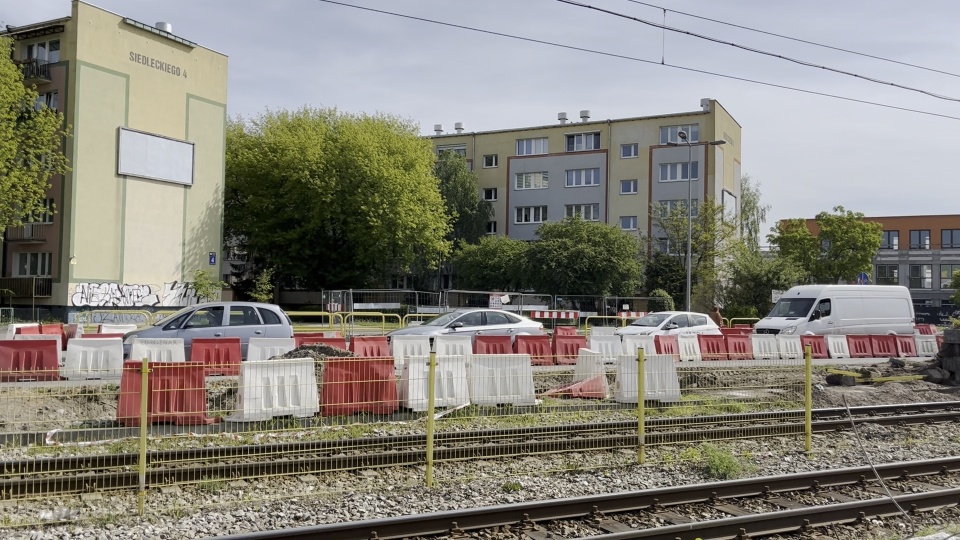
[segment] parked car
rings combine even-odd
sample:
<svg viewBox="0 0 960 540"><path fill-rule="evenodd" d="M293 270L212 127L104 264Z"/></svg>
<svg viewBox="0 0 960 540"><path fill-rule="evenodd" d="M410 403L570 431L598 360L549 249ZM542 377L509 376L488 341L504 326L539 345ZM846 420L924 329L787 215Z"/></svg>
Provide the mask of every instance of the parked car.
<svg viewBox="0 0 960 540"><path fill-rule="evenodd" d="M128 357L134 338L180 338L184 339L185 355L189 359L192 340L195 338L240 337L242 358L246 357L250 337L283 338L293 338L292 322L278 305L248 302L207 302L186 307L168 316L152 326L135 330L124 334L124 358Z"/></svg>
<svg viewBox="0 0 960 540"><path fill-rule="evenodd" d="M508 335L513 336L521 334L537 335L544 334L543 324L517 314L503 310L479 308L464 308L436 316L424 322L420 325L406 327L388 333L388 339L394 336L402 335L435 336L446 334L467 335Z"/></svg>
<svg viewBox="0 0 960 540"><path fill-rule="evenodd" d="M615 335L657 335L698 334L708 334L717 335L722 334L719 327L706 313L669 311L651 313L634 321L630 325L616 329Z"/></svg>

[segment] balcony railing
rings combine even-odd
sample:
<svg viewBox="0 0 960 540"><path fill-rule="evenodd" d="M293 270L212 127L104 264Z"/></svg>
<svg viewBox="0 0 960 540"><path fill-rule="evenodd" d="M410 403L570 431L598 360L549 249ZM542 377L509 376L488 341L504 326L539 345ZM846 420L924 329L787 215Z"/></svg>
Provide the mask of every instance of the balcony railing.
<svg viewBox="0 0 960 540"><path fill-rule="evenodd" d="M0 278L0 297L25 298L44 298L51 297L52 293L52 277L34 276L28 277L12 277Z"/></svg>
<svg viewBox="0 0 960 540"><path fill-rule="evenodd" d="M34 84L44 82L51 82L50 65L49 61L38 59L28 59L20 61L20 65L24 78L24 82L28 84Z"/></svg>
<svg viewBox="0 0 960 540"><path fill-rule="evenodd" d="M49 229L51 229L51 224L47 223L28 223L21 226L7 228L3 240L10 243L41 243L46 241Z"/></svg>

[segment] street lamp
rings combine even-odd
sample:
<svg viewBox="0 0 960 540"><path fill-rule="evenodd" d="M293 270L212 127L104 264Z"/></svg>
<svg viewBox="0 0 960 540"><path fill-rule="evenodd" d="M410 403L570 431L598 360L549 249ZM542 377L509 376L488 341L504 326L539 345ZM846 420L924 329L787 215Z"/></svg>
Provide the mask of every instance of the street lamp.
<svg viewBox="0 0 960 540"><path fill-rule="evenodd" d="M688 186L688 191L686 203L687 219L686 256L686 277L685 300L685 311L690 311L691 307L692 258L692 184L693 180L692 169L692 145L685 131L681 130L677 134L679 139L685 143L688 149L688 155L687 168L688 176L687 180ZM727 143L723 139L715 141L699 141L702 144L713 146L718 146ZM676 146L680 143L668 142L667 145Z"/></svg>

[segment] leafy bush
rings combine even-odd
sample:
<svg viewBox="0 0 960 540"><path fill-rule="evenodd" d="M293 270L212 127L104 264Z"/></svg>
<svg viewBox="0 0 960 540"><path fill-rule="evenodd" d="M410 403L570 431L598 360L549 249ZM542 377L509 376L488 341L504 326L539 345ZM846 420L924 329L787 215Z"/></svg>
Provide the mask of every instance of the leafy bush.
<svg viewBox="0 0 960 540"><path fill-rule="evenodd" d="M710 444L705 444L703 447L704 460L702 465L702 469L705 476L720 480L732 479L737 477L743 472L743 467L737 457L731 452Z"/></svg>
<svg viewBox="0 0 960 540"><path fill-rule="evenodd" d="M671 311L675 309L675 305L672 297L663 289L655 289L650 294L650 299L648 302L648 308L650 312L661 311Z"/></svg>

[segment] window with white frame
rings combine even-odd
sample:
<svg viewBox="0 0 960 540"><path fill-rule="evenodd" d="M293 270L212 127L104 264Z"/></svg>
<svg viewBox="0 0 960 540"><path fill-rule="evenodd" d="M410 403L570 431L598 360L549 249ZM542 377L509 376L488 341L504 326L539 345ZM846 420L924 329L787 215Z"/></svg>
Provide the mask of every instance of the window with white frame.
<svg viewBox="0 0 960 540"><path fill-rule="evenodd" d="M60 56L60 39L31 43L24 45L24 55L26 59L33 59L45 61L49 63L59 62Z"/></svg>
<svg viewBox="0 0 960 540"><path fill-rule="evenodd" d="M666 254L670 254L679 253L678 246L674 243L670 242L669 238L663 237L657 237L654 242L654 249L662 253Z"/></svg>
<svg viewBox="0 0 960 540"><path fill-rule="evenodd" d="M620 180L620 194L638 194L638 179L629 179L627 180Z"/></svg>
<svg viewBox="0 0 960 540"><path fill-rule="evenodd" d="M58 92L54 91L54 92L39 93L35 104L35 109L38 111L45 107L50 109L57 110L58 108Z"/></svg>
<svg viewBox="0 0 960 540"><path fill-rule="evenodd" d="M593 150L600 149L600 135L599 131L594 133L585 133L566 135L566 151L569 152Z"/></svg>
<svg viewBox="0 0 960 540"><path fill-rule="evenodd" d="M16 253L14 257L14 273L15 277L45 276L50 276L52 269L52 253L48 252L38 252L34 253Z"/></svg>
<svg viewBox="0 0 960 540"><path fill-rule="evenodd" d="M629 144L621 144L621 158L634 158L638 157L638 143L633 143Z"/></svg>
<svg viewBox="0 0 960 540"><path fill-rule="evenodd" d="M439 146L437 148L438 155L446 151L452 152L466 158L466 145L445 145Z"/></svg>
<svg viewBox="0 0 960 540"><path fill-rule="evenodd" d="M483 168L494 168L498 167L498 154L493 154L489 155L483 155Z"/></svg>
<svg viewBox="0 0 960 540"><path fill-rule="evenodd" d="M488 221L486 225L486 234L491 235L495 235L497 232L497 222L495 221Z"/></svg>
<svg viewBox="0 0 960 540"><path fill-rule="evenodd" d="M691 179L691 177L688 173L688 167L692 170L692 179L697 181L699 172L699 161L685 162L675 163L660 163L660 182L687 181Z"/></svg>
<svg viewBox="0 0 960 540"><path fill-rule="evenodd" d="M25 222L30 223L48 224L53 223L53 218L55 207L54 199L50 198L45 198L42 203L44 209L37 212L33 212L24 219Z"/></svg>
<svg viewBox="0 0 960 540"><path fill-rule="evenodd" d="M592 204L582 204L566 205L565 208L567 217L572 217L579 216L586 221L600 221L600 207L599 203L594 203Z"/></svg>
<svg viewBox="0 0 960 540"><path fill-rule="evenodd" d="M498 195L497 188L483 188L483 200L491 202L498 200Z"/></svg>
<svg viewBox="0 0 960 540"><path fill-rule="evenodd" d="M530 223L541 223L547 221L547 206L531 206L529 207L516 207L515 219L515 223L519 224Z"/></svg>
<svg viewBox="0 0 960 540"><path fill-rule="evenodd" d="M538 189L547 189L549 184L548 175L547 171L539 172L516 173L515 178L515 190Z"/></svg>
<svg viewBox="0 0 960 540"><path fill-rule="evenodd" d="M661 200L656 202L659 204L659 211L662 217L665 217L676 211L684 209L687 203L686 199L680 199L678 200ZM691 217L698 217L699 213L699 203L698 199L694 198L691 201Z"/></svg>
<svg viewBox="0 0 960 540"><path fill-rule="evenodd" d="M589 169L575 169L566 171L566 187L573 187L596 186L600 185L600 168L591 168Z"/></svg>
<svg viewBox="0 0 960 540"><path fill-rule="evenodd" d="M532 138L530 139L521 139L517 140L517 156L544 154L548 153L548 138Z"/></svg>
<svg viewBox="0 0 960 540"><path fill-rule="evenodd" d="M960 264L941 264L940 267L941 289L950 289L950 285L952 281L952 277L956 272L960 272Z"/></svg>
<svg viewBox="0 0 960 540"><path fill-rule="evenodd" d="M699 124L687 124L685 125L662 126L660 129L660 144L664 145L670 143L681 143L682 141L677 134L683 130L687 135L687 140L692 143L699 142Z"/></svg>
<svg viewBox="0 0 960 540"><path fill-rule="evenodd" d="M638 230L638 223L637 216L621 216L619 220L620 224L620 228L623 230Z"/></svg>
<svg viewBox="0 0 960 540"><path fill-rule="evenodd" d="M924 264L920 265L909 265L909 288L914 289L932 289L932 265L928 264Z"/></svg>

